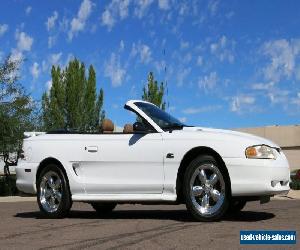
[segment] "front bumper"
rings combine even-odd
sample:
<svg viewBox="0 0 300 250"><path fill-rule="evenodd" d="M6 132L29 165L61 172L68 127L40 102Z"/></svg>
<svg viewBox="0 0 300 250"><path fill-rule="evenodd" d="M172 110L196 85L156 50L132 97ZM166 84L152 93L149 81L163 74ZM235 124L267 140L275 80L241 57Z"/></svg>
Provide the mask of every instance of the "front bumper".
<svg viewBox="0 0 300 250"><path fill-rule="evenodd" d="M38 163L28 163L23 161L19 161L18 165L16 168L16 176L17 178L16 185L19 190L25 193L35 194L36 192L36 174L38 166Z"/></svg>
<svg viewBox="0 0 300 250"><path fill-rule="evenodd" d="M290 171L287 159L282 152L280 156L275 160L262 159L232 158L225 158L224 160L229 172L231 182L231 186L232 196L270 196L280 194L287 194L289 191Z"/></svg>

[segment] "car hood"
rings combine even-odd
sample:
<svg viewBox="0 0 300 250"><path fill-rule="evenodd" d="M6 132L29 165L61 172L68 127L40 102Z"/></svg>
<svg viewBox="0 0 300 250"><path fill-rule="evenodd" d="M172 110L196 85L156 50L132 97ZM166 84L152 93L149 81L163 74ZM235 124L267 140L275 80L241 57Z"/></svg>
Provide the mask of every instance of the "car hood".
<svg viewBox="0 0 300 250"><path fill-rule="evenodd" d="M182 131L185 132L190 132L209 135L213 136L214 135L220 138L224 137L224 139L226 138L227 140L231 138L237 139L241 141L242 140L249 142L250 142L254 145L264 144L273 147L279 148L279 146L275 143L265 138L250 134L242 132L234 131L230 130L218 129L202 127L184 127Z"/></svg>

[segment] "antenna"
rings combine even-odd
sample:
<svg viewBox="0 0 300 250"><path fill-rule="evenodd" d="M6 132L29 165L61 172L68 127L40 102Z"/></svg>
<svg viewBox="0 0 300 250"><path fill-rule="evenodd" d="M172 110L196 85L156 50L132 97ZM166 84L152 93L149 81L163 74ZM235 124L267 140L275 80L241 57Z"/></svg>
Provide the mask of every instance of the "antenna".
<svg viewBox="0 0 300 250"><path fill-rule="evenodd" d="M167 67L166 52L166 48L163 49L163 54L164 62L165 64L161 66L164 66L164 72L165 76L164 77L166 96L167 97L166 100L166 108L169 109L169 100L168 96L169 98L168 93L168 82L167 75L168 77L167 71Z"/></svg>

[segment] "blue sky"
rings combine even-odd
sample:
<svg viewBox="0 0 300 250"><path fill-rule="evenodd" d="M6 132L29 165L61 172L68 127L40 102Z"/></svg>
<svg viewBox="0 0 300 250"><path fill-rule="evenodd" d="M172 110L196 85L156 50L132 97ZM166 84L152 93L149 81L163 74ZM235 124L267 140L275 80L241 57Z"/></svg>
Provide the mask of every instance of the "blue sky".
<svg viewBox="0 0 300 250"><path fill-rule="evenodd" d="M0 59L11 53L11 59L24 58L20 74L20 81L35 100L39 101L43 92L51 86L50 68L52 64L65 66L70 59L76 57L88 65L93 64L96 68L98 88L102 87L105 92L105 109L108 117L120 125L126 122L123 109L124 102L129 99L139 99L149 71L153 71L157 80L166 81L168 90L166 97L169 112L188 124L222 128L250 127L254 126L300 124L300 1L269 1L263 0L253 1L221 1L217 0L205 1L148 0L100 1L91 0L65 1L16 1L1 1L0 18Z"/></svg>

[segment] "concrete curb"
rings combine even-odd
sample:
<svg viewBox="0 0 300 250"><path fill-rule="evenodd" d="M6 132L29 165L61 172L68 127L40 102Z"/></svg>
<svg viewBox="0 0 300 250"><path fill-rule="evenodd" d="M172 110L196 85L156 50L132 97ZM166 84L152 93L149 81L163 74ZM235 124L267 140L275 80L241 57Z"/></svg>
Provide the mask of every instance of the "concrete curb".
<svg viewBox="0 0 300 250"><path fill-rule="evenodd" d="M36 201L36 197L29 197L13 196L7 196L5 197L0 197L0 203L3 202L23 202Z"/></svg>
<svg viewBox="0 0 300 250"><path fill-rule="evenodd" d="M273 197L272 199L277 200L299 200L300 198L300 190L293 190L291 189L287 195L278 195Z"/></svg>

